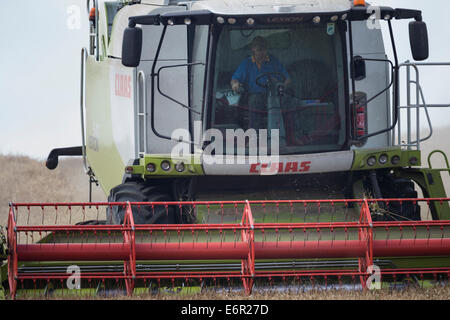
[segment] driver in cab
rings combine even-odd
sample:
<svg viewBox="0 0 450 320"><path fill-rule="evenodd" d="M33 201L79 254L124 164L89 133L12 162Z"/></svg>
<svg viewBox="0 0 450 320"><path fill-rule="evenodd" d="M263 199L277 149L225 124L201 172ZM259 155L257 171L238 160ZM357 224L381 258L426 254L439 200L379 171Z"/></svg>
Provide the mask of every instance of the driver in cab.
<svg viewBox="0 0 450 320"><path fill-rule="evenodd" d="M243 60L233 75L231 82L231 88L236 93L242 93L245 89L248 94L249 120L249 127L255 129L262 129L267 128L267 122L264 120L267 119L267 94L268 88L267 84L270 80L286 86L292 81L287 71L277 58L267 53L267 45L266 41L263 37L257 36L251 41L250 48L253 55Z"/></svg>

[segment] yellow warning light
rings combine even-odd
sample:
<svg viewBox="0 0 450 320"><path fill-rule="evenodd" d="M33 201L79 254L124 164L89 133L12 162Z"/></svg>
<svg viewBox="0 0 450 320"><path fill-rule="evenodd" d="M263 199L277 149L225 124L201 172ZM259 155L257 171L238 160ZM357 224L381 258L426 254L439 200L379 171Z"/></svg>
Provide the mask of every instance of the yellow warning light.
<svg viewBox="0 0 450 320"><path fill-rule="evenodd" d="M366 4L365 5L365 0L354 0L353 3L354 6L365 6Z"/></svg>

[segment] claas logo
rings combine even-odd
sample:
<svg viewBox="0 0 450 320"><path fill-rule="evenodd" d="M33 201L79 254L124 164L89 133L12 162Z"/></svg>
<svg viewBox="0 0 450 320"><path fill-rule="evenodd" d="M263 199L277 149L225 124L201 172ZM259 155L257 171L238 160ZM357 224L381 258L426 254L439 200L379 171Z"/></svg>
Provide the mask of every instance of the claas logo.
<svg viewBox="0 0 450 320"><path fill-rule="evenodd" d="M255 163L251 165L250 169L250 173L263 173L268 174L285 173L289 173L308 172L310 169L311 161L298 162L294 161L295 162L289 162L283 163L285 162L263 163Z"/></svg>
<svg viewBox="0 0 450 320"><path fill-rule="evenodd" d="M118 96L129 98L131 97L131 76L127 75L120 74L116 74L115 77L115 95Z"/></svg>

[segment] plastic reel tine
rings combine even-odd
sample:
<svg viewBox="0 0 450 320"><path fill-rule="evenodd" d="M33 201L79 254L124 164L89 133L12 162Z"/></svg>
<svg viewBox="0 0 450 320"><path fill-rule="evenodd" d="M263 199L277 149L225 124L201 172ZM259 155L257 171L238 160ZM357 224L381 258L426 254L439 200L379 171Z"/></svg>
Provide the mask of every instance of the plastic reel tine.
<svg viewBox="0 0 450 320"><path fill-rule="evenodd" d="M345 215L344 213L344 221L348 221L349 204L346 200L344 203L344 209L345 207L344 211Z"/></svg>
<svg viewBox="0 0 450 320"><path fill-rule="evenodd" d="M54 224L57 225L58 211L58 207L59 206L55 205L55 220Z"/></svg>
<svg viewBox="0 0 450 320"><path fill-rule="evenodd" d="M42 225L44 225L44 221L45 215L44 213L45 209L44 211L44 206L41 206L42 216Z"/></svg>
<svg viewBox="0 0 450 320"><path fill-rule="evenodd" d="M262 221L264 224L266 213L266 204L264 203L262 203L263 213L263 217Z"/></svg>
<svg viewBox="0 0 450 320"><path fill-rule="evenodd" d="M30 215L31 211L30 206L27 206L27 226L31 225L30 224ZM19 211L17 206L16 209L17 218L18 220Z"/></svg>
<svg viewBox="0 0 450 320"><path fill-rule="evenodd" d="M206 221L206 223L209 223L209 217L211 213L211 211L209 207L210 206L207 206Z"/></svg>
<svg viewBox="0 0 450 320"><path fill-rule="evenodd" d="M332 226L330 230L332 236L331 239L331 245L333 246L335 240L335 236L334 229Z"/></svg>
<svg viewBox="0 0 450 320"><path fill-rule="evenodd" d="M334 202L332 200L331 205L331 222L334 222L334 218L335 210Z"/></svg>
<svg viewBox="0 0 450 320"><path fill-rule="evenodd" d="M307 203L305 202L303 202L304 210L304 222L306 222L306 218L308 214L307 205Z"/></svg>
<svg viewBox="0 0 450 320"><path fill-rule="evenodd" d="M183 212L183 208L181 203L179 203L179 221L182 221Z"/></svg>
<svg viewBox="0 0 450 320"><path fill-rule="evenodd" d="M83 219L83 223L86 219L85 220L86 217L86 212L85 207L83 204L82 207Z"/></svg>
<svg viewBox="0 0 450 320"><path fill-rule="evenodd" d="M294 235L295 236L293 232L292 228L289 228L290 240L291 238L290 243L290 247L292 247L294 239Z"/></svg>
<svg viewBox="0 0 450 320"><path fill-rule="evenodd" d="M319 200L317 203L318 209L317 222L321 221L320 220L321 206L321 204Z"/></svg>
<svg viewBox="0 0 450 320"><path fill-rule="evenodd" d="M164 203L164 205L166 212L166 214L167 220L169 216L168 207L167 203Z"/></svg>
<svg viewBox="0 0 450 320"><path fill-rule="evenodd" d="M276 204L276 222L279 222L279 204L278 202L274 203Z"/></svg>
<svg viewBox="0 0 450 320"><path fill-rule="evenodd" d="M290 222L292 223L294 212L293 208L293 204L292 201L289 201L290 209Z"/></svg>

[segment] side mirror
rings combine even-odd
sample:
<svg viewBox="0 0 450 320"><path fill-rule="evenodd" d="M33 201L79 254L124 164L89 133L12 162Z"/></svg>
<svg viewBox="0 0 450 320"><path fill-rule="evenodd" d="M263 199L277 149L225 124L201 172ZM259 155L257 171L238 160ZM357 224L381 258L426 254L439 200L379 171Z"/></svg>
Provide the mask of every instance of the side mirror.
<svg viewBox="0 0 450 320"><path fill-rule="evenodd" d="M359 81L365 79L366 77L366 65L364 59L360 56L355 56L354 58L353 56L353 61L351 67L354 68L352 75L353 76L355 81Z"/></svg>
<svg viewBox="0 0 450 320"><path fill-rule="evenodd" d="M142 47L142 29L137 27L127 27L124 32L122 48L122 65L129 67L137 67L140 63Z"/></svg>
<svg viewBox="0 0 450 320"><path fill-rule="evenodd" d="M426 60L429 56L429 48L427 28L426 23L422 21L413 21L409 23L409 33L411 50L414 60L419 61Z"/></svg>

